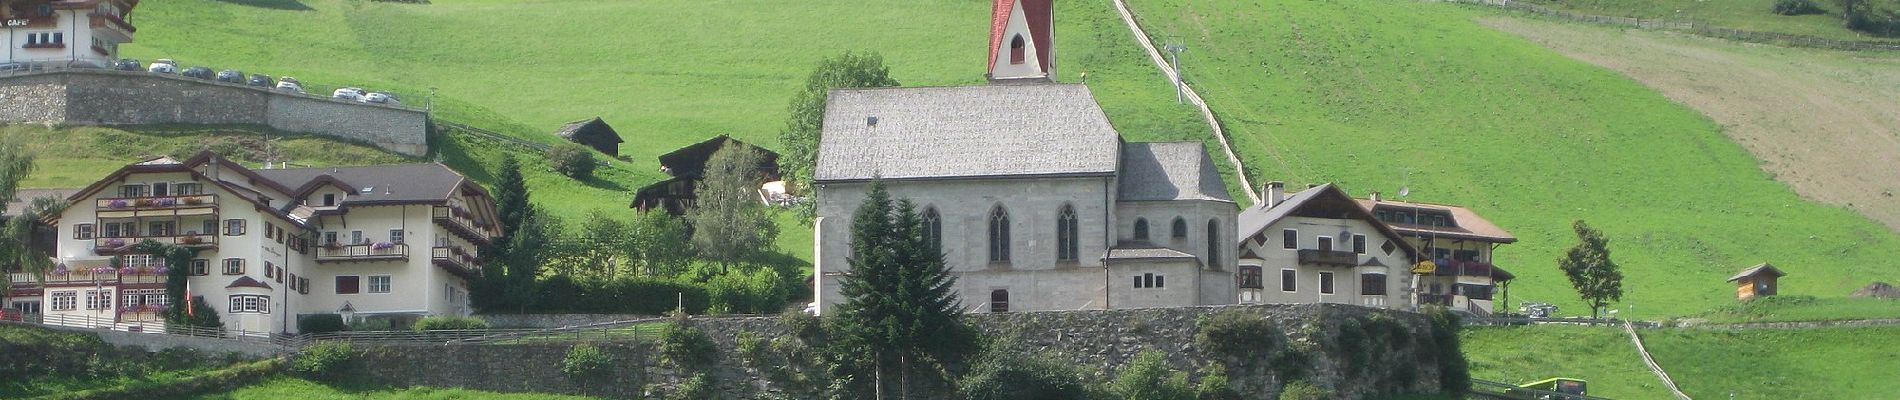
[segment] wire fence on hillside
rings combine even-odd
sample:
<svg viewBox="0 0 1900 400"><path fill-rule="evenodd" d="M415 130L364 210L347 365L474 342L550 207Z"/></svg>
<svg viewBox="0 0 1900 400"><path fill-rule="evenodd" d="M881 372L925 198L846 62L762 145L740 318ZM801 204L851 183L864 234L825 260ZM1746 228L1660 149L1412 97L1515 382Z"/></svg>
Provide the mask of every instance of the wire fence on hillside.
<svg viewBox="0 0 1900 400"><path fill-rule="evenodd" d="M1552 18L1588 23L1641 29L1678 31L1704 36L1746 42L1826 49L1857 51L1900 51L1900 42L1876 41L1838 40L1805 35L1743 30L1719 27L1700 22L1597 15L1560 10L1514 0L1440 0L1445 2L1488 6L1524 12Z"/></svg>

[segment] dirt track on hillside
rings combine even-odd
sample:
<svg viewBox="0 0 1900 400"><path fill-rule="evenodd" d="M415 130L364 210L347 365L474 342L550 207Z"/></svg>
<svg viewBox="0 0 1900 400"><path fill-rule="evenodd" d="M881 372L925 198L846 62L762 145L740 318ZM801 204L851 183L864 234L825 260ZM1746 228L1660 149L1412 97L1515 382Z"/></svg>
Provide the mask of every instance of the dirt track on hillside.
<svg viewBox="0 0 1900 400"><path fill-rule="evenodd" d="M1900 232L1900 55L1864 55L1858 53L1782 48L1651 31L1623 30L1509 17L1486 17L1477 23L1527 38L1573 58L1618 71L1653 88L1676 101L1699 110L1725 128L1723 132L1761 159L1763 169L1807 198L1851 208Z"/></svg>

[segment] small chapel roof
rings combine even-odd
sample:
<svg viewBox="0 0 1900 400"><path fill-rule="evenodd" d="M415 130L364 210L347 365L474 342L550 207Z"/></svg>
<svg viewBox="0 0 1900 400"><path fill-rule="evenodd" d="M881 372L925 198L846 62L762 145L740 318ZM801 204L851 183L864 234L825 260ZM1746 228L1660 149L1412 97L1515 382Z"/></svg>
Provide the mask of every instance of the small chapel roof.
<svg viewBox="0 0 1900 400"><path fill-rule="evenodd" d="M1110 176L1118 170L1120 138L1086 86L1074 84L1023 84L950 87L846 89L830 91L815 175L815 181L864 181L879 175L887 180L986 177Z"/></svg>
<svg viewBox="0 0 1900 400"><path fill-rule="evenodd" d="M1200 142L1179 142L1125 143L1123 147L1119 183L1118 200L1129 201L1206 200L1232 202L1219 173Z"/></svg>

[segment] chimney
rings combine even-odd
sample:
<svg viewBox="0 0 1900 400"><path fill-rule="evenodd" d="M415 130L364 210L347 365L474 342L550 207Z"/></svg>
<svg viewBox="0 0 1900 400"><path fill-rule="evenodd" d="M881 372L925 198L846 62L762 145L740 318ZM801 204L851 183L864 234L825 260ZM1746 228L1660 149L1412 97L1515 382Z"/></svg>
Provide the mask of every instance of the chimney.
<svg viewBox="0 0 1900 400"><path fill-rule="evenodd" d="M1284 200L1284 183L1280 181L1270 181L1265 184L1262 191L1263 201L1268 209L1276 206Z"/></svg>
<svg viewBox="0 0 1900 400"><path fill-rule="evenodd" d="M1382 198L1380 192L1374 191L1369 194L1369 199L1374 202L1378 202L1382 201Z"/></svg>

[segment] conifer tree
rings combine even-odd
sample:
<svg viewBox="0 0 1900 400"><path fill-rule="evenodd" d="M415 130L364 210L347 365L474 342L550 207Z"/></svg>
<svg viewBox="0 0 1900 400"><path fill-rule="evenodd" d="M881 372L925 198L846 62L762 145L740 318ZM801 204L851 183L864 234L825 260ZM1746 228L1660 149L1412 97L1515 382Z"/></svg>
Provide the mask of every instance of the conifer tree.
<svg viewBox="0 0 1900 400"><path fill-rule="evenodd" d="M477 309L496 309L510 306L510 282L508 268L515 257L509 256L512 239L524 221L535 211L529 202L529 193L525 185L519 161L511 155L504 155L497 177L497 181L493 191L502 235L480 252L485 259L482 269L482 277L473 282L472 299Z"/></svg>
<svg viewBox="0 0 1900 400"><path fill-rule="evenodd" d="M881 181L873 181L867 198L853 216L851 231L852 252L847 262L851 268L842 279L841 294L845 299L838 309L840 334L853 345L872 352L880 373L896 369L901 397L908 397L911 373L919 361L949 362L970 344L968 330L960 319L960 304L952 291L955 279L950 273L942 255L924 236L922 220L908 200L893 202Z"/></svg>

